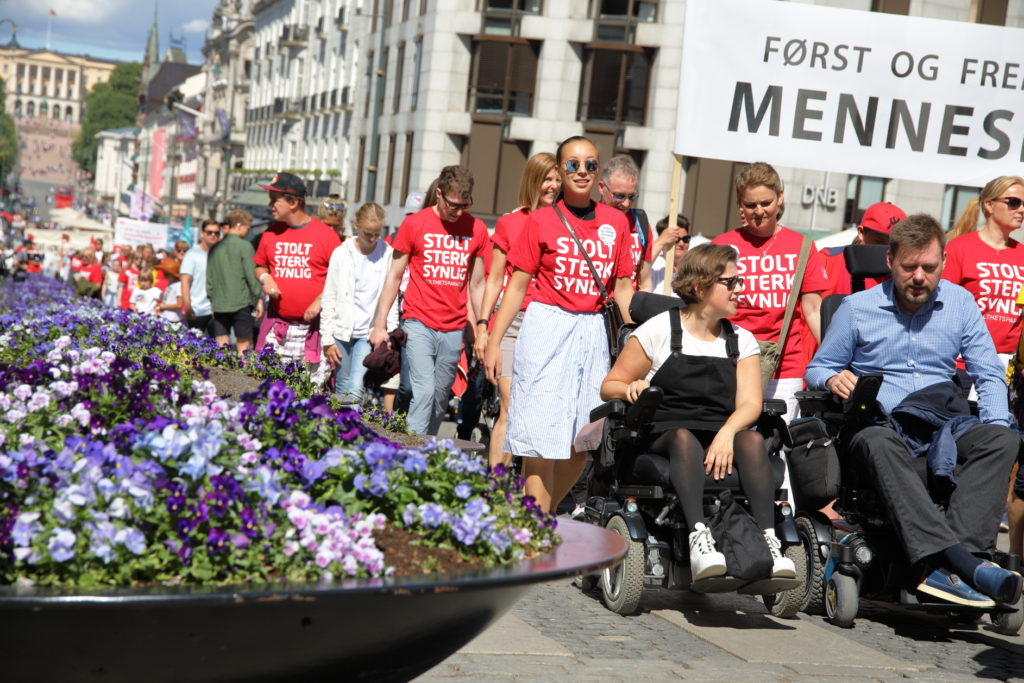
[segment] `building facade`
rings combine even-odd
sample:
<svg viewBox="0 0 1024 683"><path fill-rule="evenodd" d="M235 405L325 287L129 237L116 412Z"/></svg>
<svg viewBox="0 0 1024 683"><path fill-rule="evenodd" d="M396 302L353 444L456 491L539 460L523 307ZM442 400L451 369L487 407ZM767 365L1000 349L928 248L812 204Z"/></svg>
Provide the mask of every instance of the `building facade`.
<svg viewBox="0 0 1024 683"><path fill-rule="evenodd" d="M6 111L16 118L45 118L76 123L81 122L82 108L85 97L96 83L106 82L119 62L78 55L71 55L49 50L37 50L8 46L0 47L0 76L6 83Z"/></svg>
<svg viewBox="0 0 1024 683"><path fill-rule="evenodd" d="M112 215L127 214L130 207L127 198L128 187L132 182L134 164L132 160L139 131L134 126L102 131L96 135L98 141L96 173L93 185L96 200L102 205L110 205Z"/></svg>
<svg viewBox="0 0 1024 683"><path fill-rule="evenodd" d="M198 170L195 197L195 212L202 216L224 217L231 193L231 169L243 169L246 130L244 123L252 77L253 57L252 34L254 23L248 0L221 0L213 14L203 50L204 62L202 69L206 79L202 105L204 114L199 126L199 157L202 161Z"/></svg>

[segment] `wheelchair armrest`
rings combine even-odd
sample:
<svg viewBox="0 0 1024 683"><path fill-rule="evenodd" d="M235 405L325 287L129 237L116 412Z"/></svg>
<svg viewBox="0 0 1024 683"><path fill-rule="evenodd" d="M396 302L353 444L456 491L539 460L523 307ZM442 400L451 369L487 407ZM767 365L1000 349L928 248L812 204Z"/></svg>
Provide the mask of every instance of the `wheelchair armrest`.
<svg viewBox="0 0 1024 683"><path fill-rule="evenodd" d="M592 423L600 419L608 417L617 417L621 418L625 416L628 405L624 400L617 399L603 403L597 407L591 410L589 417Z"/></svg>

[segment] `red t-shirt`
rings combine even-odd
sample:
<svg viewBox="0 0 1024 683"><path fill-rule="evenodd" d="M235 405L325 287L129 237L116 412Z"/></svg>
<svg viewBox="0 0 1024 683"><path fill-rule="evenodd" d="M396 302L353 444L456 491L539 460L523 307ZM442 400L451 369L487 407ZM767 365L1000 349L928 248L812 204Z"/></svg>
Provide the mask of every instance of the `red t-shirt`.
<svg viewBox="0 0 1024 683"><path fill-rule="evenodd" d="M394 250L409 255L409 283L403 299L404 317L418 320L431 329L444 332L462 329L466 324L468 284L475 259L484 257L490 245L487 229L482 221L465 212L453 223L442 222L431 206L405 218L393 243Z"/></svg>
<svg viewBox="0 0 1024 683"><path fill-rule="evenodd" d="M641 267L643 262L652 262L652 253L653 241L650 226L647 227L646 246L641 240L641 225L635 213L631 211L627 216L630 226L631 245L630 250L633 263L633 272L631 276L631 281L635 290L639 289L639 276Z"/></svg>
<svg viewBox="0 0 1024 683"><path fill-rule="evenodd" d="M552 207L544 207L531 213L521 237L512 246L509 259L513 266L534 275L538 283L534 300L575 312L598 312L602 306L601 296L586 260L580 252L574 240ZM594 204L594 218L589 220L577 218L560 200L558 206L575 231L602 277L607 291L612 294L616 277L629 277L634 268L630 248L630 230L626 216L621 211L600 203Z"/></svg>
<svg viewBox="0 0 1024 683"><path fill-rule="evenodd" d="M997 250L983 242L978 231L955 238L946 246L946 260L942 278L965 288L974 296L998 353L1013 353L1016 349L1021 333L1020 310L1016 303L1024 276L1024 245L1010 238L1006 248Z"/></svg>
<svg viewBox="0 0 1024 683"><path fill-rule="evenodd" d="M97 284L102 284L103 278L102 268L99 263L94 263L87 266L84 265L77 271L86 275L89 282Z"/></svg>
<svg viewBox="0 0 1024 683"><path fill-rule="evenodd" d="M502 294L507 286L514 269L508 256L513 246L520 238L529 218L529 214L521 208L504 215L497 221L494 233L491 238L493 245L506 253L506 266L502 290ZM528 305L536 296L537 281L533 277L528 286L520 310L525 311Z"/></svg>
<svg viewBox="0 0 1024 683"><path fill-rule="evenodd" d="M118 277L118 282L122 285L120 297L120 308L126 310L130 310L130 295L137 285L138 280L139 270L130 265L122 270Z"/></svg>
<svg viewBox="0 0 1024 683"><path fill-rule="evenodd" d="M737 273L745 278L743 293L738 296L737 312L732 321L752 333L759 340L778 341L789 295L797 268L803 235L783 227L774 235L767 238L756 237L742 228L723 233L713 239L713 243L730 245L738 249ZM777 377L782 378L802 378L805 370L804 354L801 339L804 325L798 301L791 323ZM800 293L824 292L829 288L829 282L819 253L812 243Z"/></svg>
<svg viewBox="0 0 1024 683"><path fill-rule="evenodd" d="M282 293L278 300L271 299L271 314L288 319L300 319L316 297L322 294L331 253L341 244L336 232L316 218L310 218L309 222L299 228L293 228L280 221L271 224L263 234L253 260L255 265L267 268Z"/></svg>

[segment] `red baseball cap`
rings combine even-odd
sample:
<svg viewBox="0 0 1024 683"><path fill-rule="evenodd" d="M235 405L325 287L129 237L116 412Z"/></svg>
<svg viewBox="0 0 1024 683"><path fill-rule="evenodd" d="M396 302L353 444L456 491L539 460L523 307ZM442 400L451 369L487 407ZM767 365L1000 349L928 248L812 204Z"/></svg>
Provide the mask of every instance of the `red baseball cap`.
<svg viewBox="0 0 1024 683"><path fill-rule="evenodd" d="M895 205L887 202L880 202L874 204L867 208L860 222L860 227L873 230L885 234L890 234L893 226L898 222L906 218L906 213Z"/></svg>

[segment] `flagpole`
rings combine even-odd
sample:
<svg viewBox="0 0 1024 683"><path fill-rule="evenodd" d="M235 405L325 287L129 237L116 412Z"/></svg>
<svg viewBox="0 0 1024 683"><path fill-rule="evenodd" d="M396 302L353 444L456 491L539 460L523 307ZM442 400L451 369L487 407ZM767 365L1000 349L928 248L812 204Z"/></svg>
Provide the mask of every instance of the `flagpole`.
<svg viewBox="0 0 1024 683"><path fill-rule="evenodd" d="M53 14L53 10L50 10L47 16L47 26L46 49L50 51L51 26Z"/></svg>

